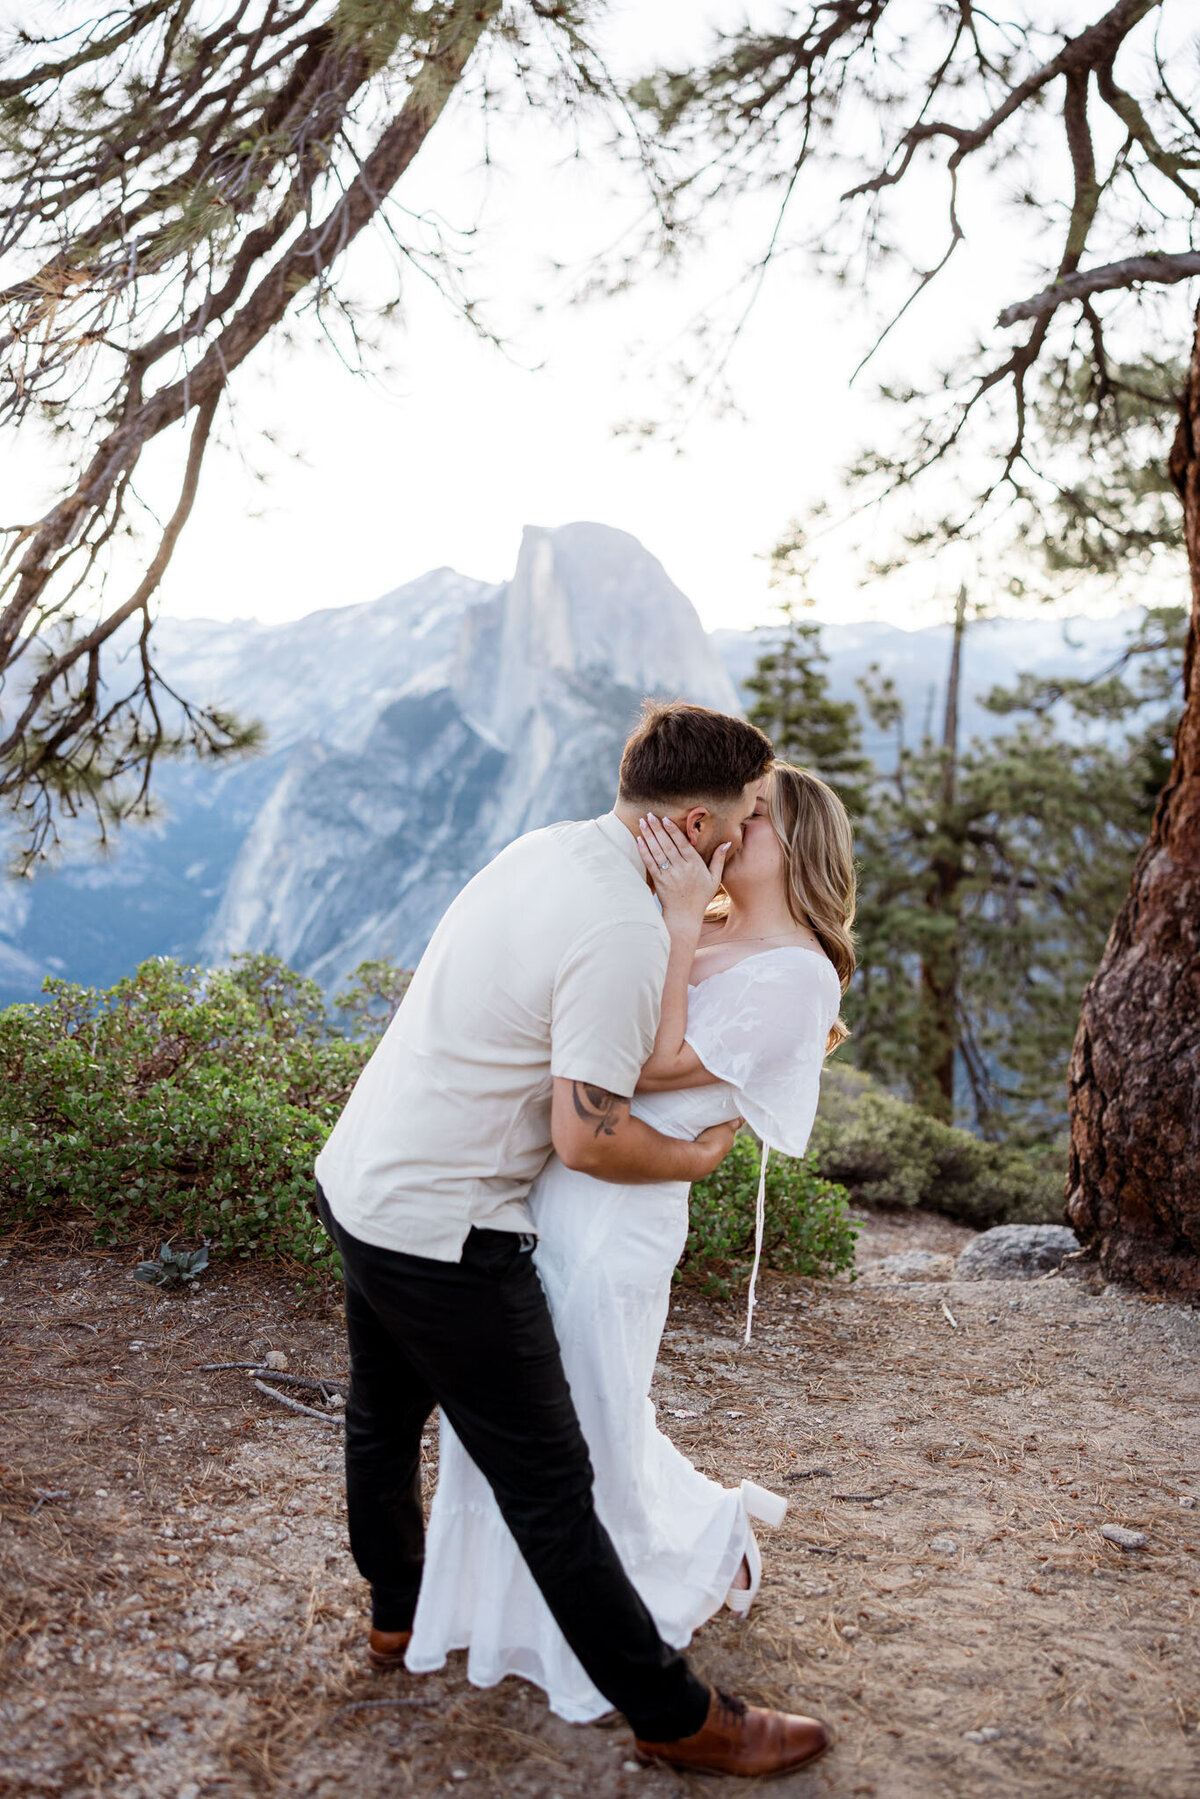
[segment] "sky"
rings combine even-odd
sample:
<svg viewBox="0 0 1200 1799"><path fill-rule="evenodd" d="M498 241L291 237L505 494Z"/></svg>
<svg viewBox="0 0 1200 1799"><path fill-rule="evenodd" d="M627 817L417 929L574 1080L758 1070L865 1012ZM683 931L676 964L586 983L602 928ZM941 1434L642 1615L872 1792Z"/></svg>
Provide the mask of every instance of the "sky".
<svg viewBox="0 0 1200 1799"><path fill-rule="evenodd" d="M434 211L454 229L471 229L471 285L506 347L481 342L424 277L409 271L403 283L403 314L384 333L391 369L358 376L326 345L270 349L243 373L235 417L207 465L195 510L160 592L165 614L283 620L320 608L368 600L444 563L488 581L511 574L523 526L593 519L633 533L661 560L710 628L765 623L777 602L764 557L793 517L834 492L837 466L885 427L870 372L851 388L850 375L873 337L879 315L854 291L834 288L797 260L779 270L766 285L728 370L737 410L721 416L701 408L676 440L639 447L617 425L666 408L688 323L754 254L768 219L761 205L720 222L677 279L648 274L620 297L569 303L594 256L629 230L643 206L632 180L592 146L580 159L538 116L504 119L491 134L486 175L476 107L452 105L396 193L415 216ZM965 340L974 319L983 328L1014 284L1014 238L1001 217L903 326L879 371L926 373L944 347L948 315ZM685 53L705 40L710 21L742 14L722 1L656 0L651 8L618 0L608 38L614 63L629 67ZM831 542L821 554L817 615L845 622L872 616L918 626L945 615L953 581L910 584L908 592L861 587L849 555ZM357 292L376 298L392 289L391 259L377 240L357 250L348 275ZM31 505L48 492L52 467L9 449L0 476ZM153 471L144 490L158 501Z"/></svg>
<svg viewBox="0 0 1200 1799"><path fill-rule="evenodd" d="M480 341L425 279L405 280L405 317L386 337L394 372L356 379L327 348L270 359L243 402L238 436L249 462L270 472L260 485L232 455L206 474L205 490L163 593L164 608L175 613L273 618L370 598L443 563L479 578L501 581L513 571L522 527L594 519L632 533L661 560L710 628L761 623L775 606L764 555L840 459L854 450L868 402L847 396L847 382L869 321L847 330L844 304L812 277L770 285L730 369L739 412L719 419L703 408L676 442L637 448L618 426L671 404L670 366L683 352L687 323L753 254L766 218L760 207L741 230L724 226L676 280L648 276L620 297L570 304L593 259L645 213L641 190L606 157L571 158L569 144L542 125L512 119L490 134L491 169L481 181L477 112L467 104L445 116L397 195L412 210L434 209L454 225L477 225L471 282L506 342L503 351ZM732 9L658 2L652 9L616 8L613 53L631 62L697 42L696 19ZM391 270L377 246L353 270L360 291L386 291ZM276 430L299 463L261 443L262 428Z"/></svg>

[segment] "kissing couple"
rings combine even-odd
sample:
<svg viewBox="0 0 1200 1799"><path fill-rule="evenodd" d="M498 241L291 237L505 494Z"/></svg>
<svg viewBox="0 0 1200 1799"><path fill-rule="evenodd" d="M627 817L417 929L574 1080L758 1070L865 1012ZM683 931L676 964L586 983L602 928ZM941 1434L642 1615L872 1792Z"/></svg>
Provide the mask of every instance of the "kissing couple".
<svg viewBox="0 0 1200 1799"><path fill-rule="evenodd" d="M751 1519L780 1523L786 1502L748 1481L728 1490L705 1478L657 1428L649 1393L675 1266L687 1238L689 1185L718 1167L744 1118L769 1150L803 1154L814 1117L822 1058L840 1039L839 1002L853 969L854 858L849 823L838 797L811 773L775 761L769 738L745 721L685 703L647 704L622 757L618 801L605 817L541 828L516 840L468 883L448 909L316 1164L318 1209L342 1257L351 1371L345 1421L349 1546L372 1593L372 1664L433 1671L453 1649L468 1649L468 1678L485 1687L512 1673L540 1685L558 1716L583 1723L616 1708L630 1723L641 1759L738 1775L798 1769L826 1751L832 1737L823 1721L754 1707L697 1679L680 1651L723 1604L744 1615L762 1575ZM426 1543L420 1488L420 1435L434 1407L440 1408L440 1471Z"/></svg>

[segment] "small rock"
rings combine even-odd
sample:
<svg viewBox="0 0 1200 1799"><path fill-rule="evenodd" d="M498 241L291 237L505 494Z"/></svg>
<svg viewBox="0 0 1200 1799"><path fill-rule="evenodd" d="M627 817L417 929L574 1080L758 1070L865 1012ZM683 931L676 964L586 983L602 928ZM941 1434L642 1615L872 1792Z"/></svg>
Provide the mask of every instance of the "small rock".
<svg viewBox="0 0 1200 1799"><path fill-rule="evenodd" d="M984 1232L967 1245L958 1257L955 1271L959 1279L974 1280L1032 1279L1057 1269L1067 1255L1073 1254L1080 1246L1075 1233L1063 1225L1002 1225Z"/></svg>
<svg viewBox="0 0 1200 1799"><path fill-rule="evenodd" d="M337 1411L344 1410L346 1405L346 1396L340 1393L336 1392L331 1394L328 1403L329 1409Z"/></svg>
<svg viewBox="0 0 1200 1799"><path fill-rule="evenodd" d="M216 1666L216 1677L222 1680L234 1680L238 1678L240 1673L239 1665L235 1659L230 1657L224 1659Z"/></svg>
<svg viewBox="0 0 1200 1799"><path fill-rule="evenodd" d="M846 1639L852 1641L860 1635L858 1627L848 1624L841 1627L841 1635Z"/></svg>
<svg viewBox="0 0 1200 1799"><path fill-rule="evenodd" d="M1182 1509L1194 1509L1196 1505L1196 1497L1189 1495L1181 1495L1179 1498L1179 1504Z"/></svg>
<svg viewBox="0 0 1200 1799"><path fill-rule="evenodd" d="M965 1740L975 1744L984 1744L996 1741L1001 1737L1001 1730L996 1727L987 1727L965 1733Z"/></svg>
<svg viewBox="0 0 1200 1799"><path fill-rule="evenodd" d="M196 1664L192 1669L192 1678L202 1682L210 1682L214 1680L216 1675L216 1663L212 1661L205 1661Z"/></svg>
<svg viewBox="0 0 1200 1799"><path fill-rule="evenodd" d="M285 1353L279 1350L270 1350L263 1359L264 1366L277 1371L287 1371L289 1364L288 1359Z"/></svg>
<svg viewBox="0 0 1200 1799"><path fill-rule="evenodd" d="M931 1540L929 1546L932 1551L938 1554L947 1555L956 1554L958 1547L956 1541L947 1537L938 1537Z"/></svg>
<svg viewBox="0 0 1200 1799"><path fill-rule="evenodd" d="M198 1799L201 1791L199 1784L190 1780L178 1789L176 1799Z"/></svg>
<svg viewBox="0 0 1200 1799"><path fill-rule="evenodd" d="M909 1250L887 1256L876 1265L873 1272L901 1280L926 1279L949 1279L953 1269L951 1257L923 1250Z"/></svg>
<svg viewBox="0 0 1200 1799"><path fill-rule="evenodd" d="M1100 1528L1102 1537L1127 1551L1138 1550L1146 1547L1148 1539L1144 1533L1128 1529L1118 1525L1106 1524Z"/></svg>
<svg viewBox="0 0 1200 1799"><path fill-rule="evenodd" d="M622 1763L622 1770L625 1772L639 1772L643 1771L640 1764L631 1760L627 1760Z"/></svg>

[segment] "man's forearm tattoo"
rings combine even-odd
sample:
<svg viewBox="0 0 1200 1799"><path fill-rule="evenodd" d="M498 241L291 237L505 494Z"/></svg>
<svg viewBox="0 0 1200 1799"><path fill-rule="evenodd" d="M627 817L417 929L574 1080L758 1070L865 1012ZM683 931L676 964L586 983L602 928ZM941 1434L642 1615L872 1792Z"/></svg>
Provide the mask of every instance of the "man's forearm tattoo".
<svg viewBox="0 0 1200 1799"><path fill-rule="evenodd" d="M575 1080L572 1085L572 1094L574 1107L578 1117L593 1127L594 1137L615 1135L622 1109L628 1110L629 1101L600 1087Z"/></svg>

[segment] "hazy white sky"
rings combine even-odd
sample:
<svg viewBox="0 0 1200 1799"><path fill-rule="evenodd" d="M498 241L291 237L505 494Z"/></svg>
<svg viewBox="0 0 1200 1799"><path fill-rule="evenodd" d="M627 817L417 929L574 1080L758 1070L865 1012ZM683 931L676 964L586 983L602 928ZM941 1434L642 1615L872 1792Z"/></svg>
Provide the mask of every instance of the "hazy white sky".
<svg viewBox="0 0 1200 1799"><path fill-rule="evenodd" d="M662 561L710 627L762 623L773 604L763 557L792 516L832 488L836 466L877 428L870 374L852 391L848 377L872 337L875 317L856 294L827 286L797 263L780 270L762 296L729 371L743 416L697 416L678 447L664 443L637 450L613 426L661 407L685 323L759 246L763 212L721 227L678 281L652 276L621 297L571 307L566 299L591 253L621 234L639 208L629 182L598 154L578 160L540 117L502 122L489 137L493 164L483 178L477 110L452 106L397 194L403 205L472 227L473 285L508 342L507 354L480 342L418 274L405 277L405 316L386 332L394 372L365 379L351 374L328 348L269 349L245 376L236 419L237 448L212 456L192 518L160 593L166 612L279 619L373 597L441 563L489 580L511 573L522 526L592 518L635 533ZM925 371L946 347L948 319L959 342L994 316L996 288L1013 282L1012 229L1002 219L909 319L890 352L890 365ZM650 7L620 0L610 33L617 61L631 67L703 41L705 20L742 14L722 1L656 0ZM819 582L822 616L846 620L871 615L924 624L943 607L939 595L877 596L856 587L844 558L831 551ZM360 293L387 292L389 259L378 244L358 250L350 275ZM4 474L33 504L51 473L10 452ZM575 264L570 278L552 272L556 259Z"/></svg>
<svg viewBox="0 0 1200 1799"><path fill-rule="evenodd" d="M489 133L492 168L482 178L477 110L468 104L448 113L397 196L415 211L431 208L457 226L478 222L470 281L508 342L505 353L479 341L427 282L410 274L405 281L405 318L387 334L393 374L356 380L329 350L271 357L242 409L245 449L272 474L258 491L230 457L212 471L163 595L171 611L284 617L320 606L367 599L444 562L479 578L502 579L512 571L522 528L591 518L632 532L662 561L710 626L758 623L773 605L762 555L859 437L866 402L851 401L845 386L868 325L845 320L846 299L797 274L768 288L731 370L742 417L697 416L680 443L637 448L614 427L664 405L688 320L755 251L762 210L735 236L725 227L678 281L650 277L625 296L571 305L591 254L617 239L645 204L634 183L607 158L573 159L568 143L537 120L503 122ZM650 7L615 9L615 55L630 62L701 39L698 22L731 9L660 0ZM386 255L372 248L354 267L359 291L386 290ZM306 459L299 466L254 444L254 427L271 426Z"/></svg>

